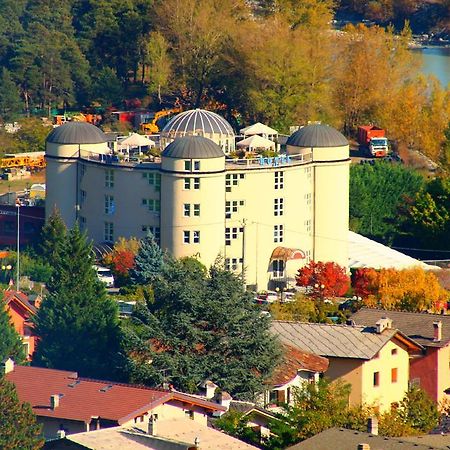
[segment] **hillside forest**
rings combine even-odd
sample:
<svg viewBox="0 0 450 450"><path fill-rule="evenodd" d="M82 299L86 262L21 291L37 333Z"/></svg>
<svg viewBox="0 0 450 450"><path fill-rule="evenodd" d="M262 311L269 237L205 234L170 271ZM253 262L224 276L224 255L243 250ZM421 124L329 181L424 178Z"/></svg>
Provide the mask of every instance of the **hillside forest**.
<svg viewBox="0 0 450 450"><path fill-rule="evenodd" d="M6 121L22 116L35 115L47 116L59 109L102 108L105 117L111 108L149 107L155 110L180 102L184 108L203 107L220 112L236 127L258 119L288 134L290 126L319 120L339 128L351 137L358 124L372 122L387 129L388 135L398 147L421 151L445 167L449 159L448 141L449 93L434 79L421 76L408 49L411 31L407 21L396 27L350 25L342 30L332 29L337 6L330 0L284 0L249 2L242 0L62 0L56 3L48 0L3 0L0 12L0 116Z"/></svg>

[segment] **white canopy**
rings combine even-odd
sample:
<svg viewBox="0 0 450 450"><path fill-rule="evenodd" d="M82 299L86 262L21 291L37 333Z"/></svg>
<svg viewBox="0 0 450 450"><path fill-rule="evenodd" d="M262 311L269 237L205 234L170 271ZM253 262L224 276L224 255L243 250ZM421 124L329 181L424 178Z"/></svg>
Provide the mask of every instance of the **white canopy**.
<svg viewBox="0 0 450 450"><path fill-rule="evenodd" d="M416 267L420 267L426 270L435 270L437 267L431 266L391 248L353 232L349 230L349 268L364 268L364 267L377 269L386 268L402 269Z"/></svg>
<svg viewBox="0 0 450 450"><path fill-rule="evenodd" d="M155 142L145 136L136 133L132 133L132 134L121 141L119 142L119 146L124 147L141 147L148 146L152 147L156 145Z"/></svg>
<svg viewBox="0 0 450 450"><path fill-rule="evenodd" d="M249 149L250 150L263 148L264 149L275 149L275 144L272 140L266 139L258 135L254 135L236 143L237 147L244 147Z"/></svg>
<svg viewBox="0 0 450 450"><path fill-rule="evenodd" d="M259 122L244 128L239 131L245 136L258 135L262 135L263 137L274 136L278 135L278 131L270 127Z"/></svg>

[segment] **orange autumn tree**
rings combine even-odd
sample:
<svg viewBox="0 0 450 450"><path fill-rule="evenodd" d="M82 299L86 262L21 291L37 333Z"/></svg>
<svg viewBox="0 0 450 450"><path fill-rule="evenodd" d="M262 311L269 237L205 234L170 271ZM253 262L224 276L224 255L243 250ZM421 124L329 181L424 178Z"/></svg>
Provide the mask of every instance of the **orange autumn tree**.
<svg viewBox="0 0 450 450"><path fill-rule="evenodd" d="M310 287L310 296L314 298L331 297L336 297L344 295L347 291L350 285L350 279L344 268L333 262L317 262L311 261L309 264L299 269L296 278L296 282L298 286Z"/></svg>
<svg viewBox="0 0 450 450"><path fill-rule="evenodd" d="M438 311L445 306L450 294L441 286L438 279L434 273L430 271L426 271L418 266L413 268L398 270L392 268L376 270L372 269L360 269L355 272L353 279L353 287L356 294L362 297L366 306L373 307L378 306L390 310L402 310L418 312L428 310Z"/></svg>
<svg viewBox="0 0 450 450"><path fill-rule="evenodd" d="M139 241L135 238L126 239L121 236L114 245L112 251L104 256L103 261L104 264L110 267L117 279L119 285L125 284L129 277L129 272L135 265L135 257L139 249Z"/></svg>

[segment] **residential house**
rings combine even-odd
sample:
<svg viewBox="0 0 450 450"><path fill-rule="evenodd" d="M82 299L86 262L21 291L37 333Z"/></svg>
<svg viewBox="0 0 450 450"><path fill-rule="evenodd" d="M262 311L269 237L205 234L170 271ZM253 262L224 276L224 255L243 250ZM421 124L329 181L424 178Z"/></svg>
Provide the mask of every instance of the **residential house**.
<svg viewBox="0 0 450 450"><path fill-rule="evenodd" d="M30 302L28 296L21 292L9 290L6 290L3 297L7 311L11 317L11 321L15 329L22 337L26 355L28 360L30 361L35 350L36 342L36 337L34 334L31 319L36 313L36 308L39 304L37 302L36 306Z"/></svg>
<svg viewBox="0 0 450 450"><path fill-rule="evenodd" d="M104 450L108 449L135 450L233 450L250 450L256 448L226 434L195 421L183 419L158 420L146 430L135 427L116 427L89 432L68 435L63 438L47 442L43 450Z"/></svg>
<svg viewBox="0 0 450 450"><path fill-rule="evenodd" d="M379 436L374 434L347 429L341 428L330 428L308 439L288 448L287 450L390 450L439 450L448 449L449 442L447 437L446 445L444 438L432 444L418 437L398 438Z"/></svg>
<svg viewBox="0 0 450 450"><path fill-rule="evenodd" d="M268 388L265 390L263 400L265 408L270 409L278 407L281 404L293 404L295 389L300 387L305 383L315 383L319 380L319 376L325 372L329 366L329 362L326 358L313 354L292 346L285 343L283 347L284 352L282 361L276 368L272 376L267 384Z"/></svg>
<svg viewBox="0 0 450 450"><path fill-rule="evenodd" d="M43 426L43 433L46 438L53 438L62 433L69 434L84 432L121 425L122 426L146 425L151 418L160 420L187 419L206 425L208 416L216 411L225 410L223 406L192 396L178 392L148 388L141 386L82 378L75 372L26 366L16 366L12 360L8 359L3 366L6 379L15 384L20 401L29 403L38 420Z"/></svg>
<svg viewBox="0 0 450 450"><path fill-rule="evenodd" d="M389 320L379 320L376 327L372 327L281 321L274 321L271 329L274 335L278 336L282 343L293 346L298 349L319 355L328 358L329 364L326 376L332 380L342 380L350 384L352 388L349 398L349 405L355 405L363 403L375 405L382 411L386 410L401 401L408 388L409 372L409 360L412 355L421 354L422 347L399 331L392 328Z"/></svg>
<svg viewBox="0 0 450 450"><path fill-rule="evenodd" d="M372 326L383 317L387 317L392 320L393 326L423 346L425 350L422 358L412 359L410 363L410 382L424 389L434 401L439 402L450 399L450 315L440 315L436 314L390 311L375 309L363 308L350 317L356 324Z"/></svg>

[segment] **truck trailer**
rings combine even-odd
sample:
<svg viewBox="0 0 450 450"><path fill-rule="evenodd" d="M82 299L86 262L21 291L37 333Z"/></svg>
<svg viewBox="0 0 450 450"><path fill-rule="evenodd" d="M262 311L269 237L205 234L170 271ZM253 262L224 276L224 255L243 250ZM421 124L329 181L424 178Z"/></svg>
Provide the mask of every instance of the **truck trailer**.
<svg viewBox="0 0 450 450"><path fill-rule="evenodd" d="M370 156L377 157L383 157L387 156L389 152L388 141L385 135L385 130L376 126L370 125L363 126L358 126L358 142L361 148L365 148L368 152Z"/></svg>

